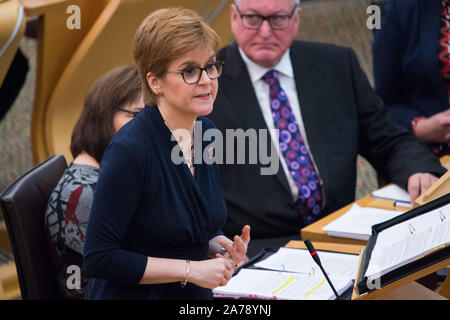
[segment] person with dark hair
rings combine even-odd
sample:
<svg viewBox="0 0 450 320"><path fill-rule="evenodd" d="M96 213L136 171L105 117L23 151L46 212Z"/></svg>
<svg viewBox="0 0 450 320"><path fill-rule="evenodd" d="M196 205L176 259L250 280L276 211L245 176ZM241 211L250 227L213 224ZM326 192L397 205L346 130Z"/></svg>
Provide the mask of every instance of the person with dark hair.
<svg viewBox="0 0 450 320"><path fill-rule="evenodd" d="M114 134L137 114L144 106L142 96L141 84L136 67L124 66L114 69L98 78L91 87L86 97L83 111L73 130L70 148L74 160L65 171L54 190L49 200L46 213L46 225L48 232L52 260L57 276L58 285L66 298L75 299L80 299L84 297L84 289L87 281L82 270L83 251L86 229L94 192L99 175L99 167L103 154ZM80 283L72 283L68 286L68 278L72 273L70 266L77 266L81 275Z"/></svg>
<svg viewBox="0 0 450 320"><path fill-rule="evenodd" d="M373 62L375 90L389 108L394 121L407 129L420 139L428 144L433 153L439 157L450 154L450 59L449 55L450 47L450 0L391 0L387 4L385 14L382 20L381 29L375 34L373 46Z"/></svg>

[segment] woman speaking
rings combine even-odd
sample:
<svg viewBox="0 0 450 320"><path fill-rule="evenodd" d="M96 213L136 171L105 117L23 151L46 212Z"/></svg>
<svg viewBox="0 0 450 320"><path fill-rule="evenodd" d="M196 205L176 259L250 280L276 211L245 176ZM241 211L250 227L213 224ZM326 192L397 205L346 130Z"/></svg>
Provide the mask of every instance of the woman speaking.
<svg viewBox="0 0 450 320"><path fill-rule="evenodd" d="M134 42L134 54L141 79L146 107L134 120L126 125L115 135L102 159L99 178L88 224L84 254L85 271L89 277L86 295L86 299L208 299L212 297L211 288L226 284L237 266L244 261L250 236L250 226L244 226L240 236L236 235L232 241L223 236L221 229L226 219L226 207L221 183L217 167L204 161L193 161L194 149L194 139L201 139L202 133L215 125L204 116L211 112L218 88L218 79L222 70L222 62L214 60L220 44L218 35L193 11L179 8L157 10L149 15L138 28ZM202 132L200 137L194 135L195 122L201 123ZM178 149L183 161L173 161L173 151Z"/></svg>

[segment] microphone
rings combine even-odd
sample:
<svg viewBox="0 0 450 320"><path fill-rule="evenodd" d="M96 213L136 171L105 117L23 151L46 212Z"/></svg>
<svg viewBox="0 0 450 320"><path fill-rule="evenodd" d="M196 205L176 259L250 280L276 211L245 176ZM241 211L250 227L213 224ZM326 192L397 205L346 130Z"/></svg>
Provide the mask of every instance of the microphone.
<svg viewBox="0 0 450 320"><path fill-rule="evenodd" d="M330 286L333 291L335 295L337 300L341 299L337 292L329 278L322 265L319 257L314 247L309 239L306 239L304 242L313 259L320 268Z"/></svg>

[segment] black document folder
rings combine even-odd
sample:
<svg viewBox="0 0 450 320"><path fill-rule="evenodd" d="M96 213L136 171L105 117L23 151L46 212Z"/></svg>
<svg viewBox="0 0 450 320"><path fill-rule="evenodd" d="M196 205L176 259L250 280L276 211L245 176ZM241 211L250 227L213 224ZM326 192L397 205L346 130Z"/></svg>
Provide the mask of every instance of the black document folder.
<svg viewBox="0 0 450 320"><path fill-rule="evenodd" d="M445 260L450 258L450 247L447 243L427 253L413 261L394 269L374 279L369 279L365 275L369 265L373 250L377 242L378 236L383 230L386 230L396 225L433 211L443 207L450 203L450 194L447 194L442 197L421 206L413 209L397 217L379 224L372 226L372 233L365 248L361 262L361 267L357 281L357 286L359 295L372 292L377 289L383 288L387 285L400 280L405 277ZM449 223L447 216L443 215L442 220L443 223Z"/></svg>

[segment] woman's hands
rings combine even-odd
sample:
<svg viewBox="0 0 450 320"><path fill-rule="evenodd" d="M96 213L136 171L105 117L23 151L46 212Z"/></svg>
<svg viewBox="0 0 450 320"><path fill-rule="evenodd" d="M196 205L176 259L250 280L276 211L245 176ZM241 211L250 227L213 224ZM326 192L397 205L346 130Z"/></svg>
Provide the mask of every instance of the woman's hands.
<svg viewBox="0 0 450 320"><path fill-rule="evenodd" d="M147 257L147 264L142 278L139 284L148 284L165 283L181 281L182 282L186 281L202 287L211 289L220 286L226 285L231 278L236 268L246 262L248 259L246 255L248 244L250 240L250 227L247 225L243 227L241 236L235 236L233 242L224 236L218 236L210 240L210 250L217 252L221 244L227 251L225 254L215 253L215 258L198 261L190 261L190 267L187 266L187 260L163 258L151 257ZM210 256L214 256L211 252Z"/></svg>
<svg viewBox="0 0 450 320"><path fill-rule="evenodd" d="M199 261L191 261L191 271L188 277L187 281L202 287L212 289L219 286L224 286L231 279L234 269L232 263L229 259L221 258L216 258L212 259L205 260Z"/></svg>
<svg viewBox="0 0 450 320"><path fill-rule="evenodd" d="M217 253L215 258L201 261L191 261L191 272L188 277L188 281L202 287L209 288L226 285L231 278L236 268L246 262L248 258L246 254L249 241L250 241L250 226L247 225L243 227L241 236L235 236L233 242L223 236L220 236L218 242L226 249L226 253L223 254Z"/></svg>
<svg viewBox="0 0 450 320"><path fill-rule="evenodd" d="M188 277L188 281L202 287L209 288L226 285L231 278L236 268L246 262L248 259L246 254L249 241L250 241L250 226L247 225L243 227L241 236L235 236L233 241L231 241L225 237L221 236L218 241L227 251L223 254L217 253L215 258L201 261L191 261L191 272Z"/></svg>
<svg viewBox="0 0 450 320"><path fill-rule="evenodd" d="M211 289L220 286L226 285L231 278L236 268L246 262L248 259L246 255L248 244L250 240L250 226L247 225L243 227L241 236L235 236L233 242L224 236L218 236L210 241L210 250L212 250L210 256L215 258L199 261L191 261L191 269L187 281L202 287L209 288ZM226 249L226 253L222 254L218 253L213 254L212 252L217 252L221 245Z"/></svg>
<svg viewBox="0 0 450 320"><path fill-rule="evenodd" d="M243 264L248 261L247 252L248 244L250 240L250 225L246 225L242 228L242 232L241 236L235 235L233 242L227 239L220 239L219 242L227 251L223 255L217 252L216 257L221 257L229 259L232 261L234 269L235 269Z"/></svg>

